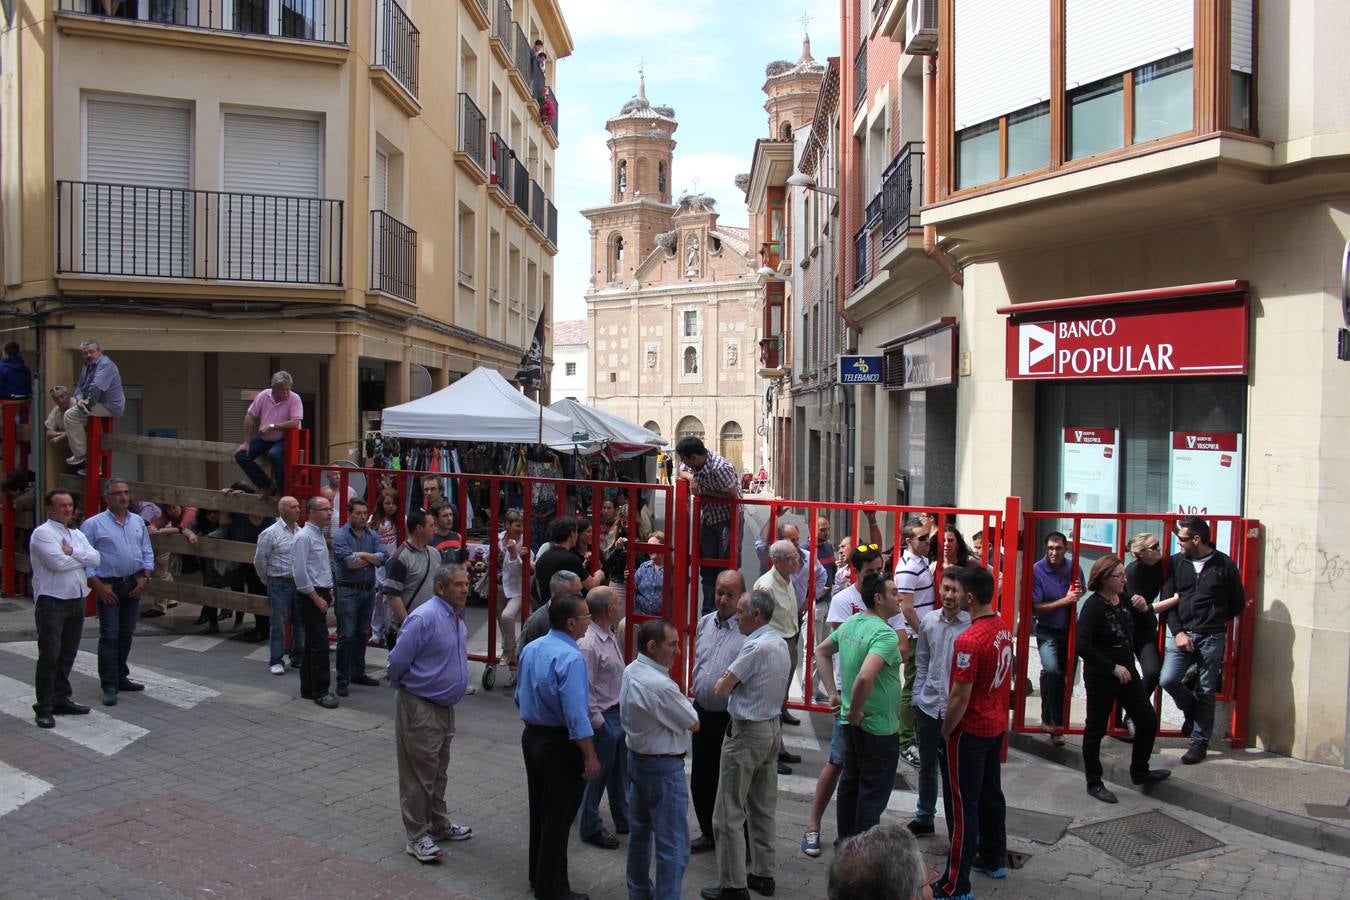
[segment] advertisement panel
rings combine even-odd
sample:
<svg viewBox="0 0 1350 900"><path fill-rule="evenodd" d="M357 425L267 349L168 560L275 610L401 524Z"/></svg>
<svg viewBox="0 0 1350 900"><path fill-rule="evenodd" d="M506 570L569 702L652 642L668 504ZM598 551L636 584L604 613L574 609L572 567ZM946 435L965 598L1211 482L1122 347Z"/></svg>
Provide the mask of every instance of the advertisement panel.
<svg viewBox="0 0 1350 900"><path fill-rule="evenodd" d="M1169 503L1171 512L1188 515L1239 515L1241 511L1242 464L1242 435L1238 433L1171 432ZM1215 538L1216 547L1229 547L1231 526L1227 523L1221 523ZM1176 542L1173 536L1171 549L1176 552Z"/></svg>
<svg viewBox="0 0 1350 900"><path fill-rule="evenodd" d="M1118 513L1119 469L1119 430L1112 428L1065 428L1062 445L1061 468L1061 482L1063 494L1062 510L1083 514L1095 512ZM1083 520L1079 542L1086 547L1115 550L1117 522L1103 520ZM1071 530L1066 530L1071 546L1074 536Z"/></svg>
<svg viewBox="0 0 1350 900"><path fill-rule="evenodd" d="M838 360L839 381L844 384L880 384L883 376L883 357L879 355L839 355Z"/></svg>

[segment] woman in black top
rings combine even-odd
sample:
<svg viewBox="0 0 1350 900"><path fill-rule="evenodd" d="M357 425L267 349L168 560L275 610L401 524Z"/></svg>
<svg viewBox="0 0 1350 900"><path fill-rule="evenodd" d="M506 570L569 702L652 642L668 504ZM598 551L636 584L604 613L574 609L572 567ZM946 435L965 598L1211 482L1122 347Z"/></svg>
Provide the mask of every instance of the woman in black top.
<svg viewBox="0 0 1350 900"><path fill-rule="evenodd" d="M1077 617L1075 650L1084 663L1083 677L1087 693L1087 710L1082 749L1088 794L1106 803L1117 803L1117 797L1103 785L1100 746L1113 706L1119 703L1134 721L1136 731L1130 768L1132 781L1137 785L1164 780L1171 774L1166 770L1150 770L1149 763L1156 733L1156 717L1135 668L1134 623L1128 602L1122 597L1126 584L1124 563L1114 555L1105 555L1094 564L1089 574L1088 587L1091 592Z"/></svg>

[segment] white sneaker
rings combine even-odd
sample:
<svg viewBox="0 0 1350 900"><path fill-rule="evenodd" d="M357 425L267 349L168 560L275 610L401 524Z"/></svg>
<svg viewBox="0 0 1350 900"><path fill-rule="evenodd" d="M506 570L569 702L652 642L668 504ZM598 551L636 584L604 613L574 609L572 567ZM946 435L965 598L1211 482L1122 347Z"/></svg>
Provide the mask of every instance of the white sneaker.
<svg viewBox="0 0 1350 900"><path fill-rule="evenodd" d="M405 852L425 864L439 861L445 855L428 833L416 839L409 841L405 846Z"/></svg>
<svg viewBox="0 0 1350 900"><path fill-rule="evenodd" d="M279 676L284 675L286 671L285 666L281 663L270 665L269 670L272 675Z"/></svg>
<svg viewBox="0 0 1350 900"><path fill-rule="evenodd" d="M85 456L72 456L66 459L66 464L73 466L78 466L84 464L85 460Z"/></svg>

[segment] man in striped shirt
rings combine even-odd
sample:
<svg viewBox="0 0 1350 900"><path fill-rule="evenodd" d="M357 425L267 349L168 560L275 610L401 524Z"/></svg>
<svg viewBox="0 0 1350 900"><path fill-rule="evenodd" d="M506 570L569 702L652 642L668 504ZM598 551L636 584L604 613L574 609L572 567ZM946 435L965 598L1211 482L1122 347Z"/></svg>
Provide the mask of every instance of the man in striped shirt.
<svg viewBox="0 0 1350 900"><path fill-rule="evenodd" d="M727 459L706 449L700 438L687 435L678 442L675 450L682 462L680 477L689 483L691 493L703 498L700 510L700 555L706 560L728 560L733 507L740 498L740 480L735 468ZM707 614L715 608L715 581L722 566L715 562L700 566L703 599L700 613Z"/></svg>

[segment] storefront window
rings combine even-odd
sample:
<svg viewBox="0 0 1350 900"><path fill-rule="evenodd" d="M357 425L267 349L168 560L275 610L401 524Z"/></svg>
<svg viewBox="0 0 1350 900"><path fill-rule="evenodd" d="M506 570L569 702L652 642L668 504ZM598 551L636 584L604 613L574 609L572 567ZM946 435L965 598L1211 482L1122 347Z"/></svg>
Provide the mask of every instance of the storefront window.
<svg viewBox="0 0 1350 900"><path fill-rule="evenodd" d="M1133 140L1136 144L1191 130L1193 121L1193 82L1192 55L1189 50L1155 63L1141 67L1134 72L1133 81L1134 128Z"/></svg>
<svg viewBox="0 0 1350 900"><path fill-rule="evenodd" d="M1124 146L1124 100L1123 77L1117 75L1072 91L1068 94L1069 112L1069 157L1074 159L1095 155Z"/></svg>

